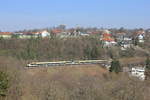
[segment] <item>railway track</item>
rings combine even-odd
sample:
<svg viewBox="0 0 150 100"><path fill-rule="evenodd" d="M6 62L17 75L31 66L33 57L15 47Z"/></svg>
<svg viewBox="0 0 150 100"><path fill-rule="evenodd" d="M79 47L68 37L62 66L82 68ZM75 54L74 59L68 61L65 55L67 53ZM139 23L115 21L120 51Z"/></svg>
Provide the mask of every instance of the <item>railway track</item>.
<svg viewBox="0 0 150 100"><path fill-rule="evenodd" d="M44 67L48 67L61 66L76 65L85 65L89 64L87 65L92 64L107 64L111 62L111 60L77 60L75 61L64 61L50 62L34 62L27 64L26 68L27 66L29 68Z"/></svg>

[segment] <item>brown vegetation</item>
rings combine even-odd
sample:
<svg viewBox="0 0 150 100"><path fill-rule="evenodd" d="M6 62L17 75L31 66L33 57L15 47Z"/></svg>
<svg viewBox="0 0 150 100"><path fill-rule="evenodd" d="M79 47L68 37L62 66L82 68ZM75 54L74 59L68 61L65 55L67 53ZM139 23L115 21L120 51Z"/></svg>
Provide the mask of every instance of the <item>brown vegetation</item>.
<svg viewBox="0 0 150 100"><path fill-rule="evenodd" d="M149 81L142 81L130 77L121 73L117 75L113 73L109 74L107 70L97 65L79 66L68 66L64 67L48 68L30 69L24 68L29 61L52 61L59 60L82 59L100 59L117 58L121 58L121 64L125 64L129 62L136 62L143 61L143 58L136 58L126 59L129 57L134 57L139 56L134 49L128 52L122 53L118 47L108 48L103 48L98 38L89 37L87 38L78 38L60 39L56 38L50 39L29 39L25 40L15 39L7 39L9 40L0 39L0 71L6 72L9 77L9 87L5 97L0 97L0 99L5 100L149 100L150 89L149 86ZM134 51L134 55L128 55L133 53Z"/></svg>
<svg viewBox="0 0 150 100"><path fill-rule="evenodd" d="M126 75L120 74L119 76L112 73L111 76L107 71L107 70L102 68L98 66L81 66L81 68L77 67L68 67L61 68L35 69L31 69L26 72L29 74L30 78L28 78L28 84L29 86L27 91L28 91L22 98L25 100L29 99L32 100L148 100L149 98L149 94L150 92L147 84L137 79L131 78Z"/></svg>
<svg viewBox="0 0 150 100"><path fill-rule="evenodd" d="M119 47L117 47L103 48L103 46L99 40L99 38L93 37L82 37L78 38L74 38L62 39L58 38L46 39L37 38L25 39L7 39L9 40L0 39L0 56L11 57L18 58L16 59L29 60L44 61L61 60L80 59L105 59L112 58L133 57L138 56L142 57L147 55L148 54L144 51L137 50L132 48L127 50L128 51L121 51Z"/></svg>
<svg viewBox="0 0 150 100"><path fill-rule="evenodd" d="M49 68L25 69L22 67L15 67L20 65L24 65L24 62L19 61L15 59L0 57L5 61L0 61L1 65L0 69L9 73L11 81L10 82L10 86L8 90L7 97L6 95L5 100L149 100L149 96L150 90L148 82L141 81L137 79L132 78L127 75L121 74L117 75L113 73L109 74L107 70L102 68L98 65L90 65L86 66L86 65L78 67L76 66L69 66L63 67Z"/></svg>

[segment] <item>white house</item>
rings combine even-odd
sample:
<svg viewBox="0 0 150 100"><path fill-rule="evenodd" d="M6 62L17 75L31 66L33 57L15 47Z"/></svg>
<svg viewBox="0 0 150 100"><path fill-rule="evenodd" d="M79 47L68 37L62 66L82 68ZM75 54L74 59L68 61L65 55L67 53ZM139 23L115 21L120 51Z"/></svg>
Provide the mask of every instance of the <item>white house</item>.
<svg viewBox="0 0 150 100"><path fill-rule="evenodd" d="M47 31L45 30L40 33L41 35L41 37L45 38L46 37L50 37L50 33Z"/></svg>
<svg viewBox="0 0 150 100"><path fill-rule="evenodd" d="M117 44L117 42L113 41L104 41L104 46L109 46L107 47L112 46L118 45Z"/></svg>
<svg viewBox="0 0 150 100"><path fill-rule="evenodd" d="M145 31L143 30L141 30L137 32L136 35L137 38L139 43L143 43L144 41L145 35Z"/></svg>
<svg viewBox="0 0 150 100"><path fill-rule="evenodd" d="M58 34L57 37L64 38L70 37L70 34L72 33L66 32L61 32L61 34Z"/></svg>
<svg viewBox="0 0 150 100"><path fill-rule="evenodd" d="M145 35L142 34L138 35L138 39L140 43L143 43L144 41L144 36Z"/></svg>
<svg viewBox="0 0 150 100"><path fill-rule="evenodd" d="M90 35L86 32L82 33L84 32L80 32L80 35L83 36L88 36Z"/></svg>
<svg viewBox="0 0 150 100"><path fill-rule="evenodd" d="M129 48L133 47L133 44L129 42L125 41L126 42L122 42L121 46L121 50L127 50Z"/></svg>
<svg viewBox="0 0 150 100"><path fill-rule="evenodd" d="M145 68L143 67L135 67L131 69L131 75L137 77L142 80L145 80Z"/></svg>
<svg viewBox="0 0 150 100"><path fill-rule="evenodd" d="M3 38L7 39L11 38L12 34L11 32L0 32L0 37Z"/></svg>

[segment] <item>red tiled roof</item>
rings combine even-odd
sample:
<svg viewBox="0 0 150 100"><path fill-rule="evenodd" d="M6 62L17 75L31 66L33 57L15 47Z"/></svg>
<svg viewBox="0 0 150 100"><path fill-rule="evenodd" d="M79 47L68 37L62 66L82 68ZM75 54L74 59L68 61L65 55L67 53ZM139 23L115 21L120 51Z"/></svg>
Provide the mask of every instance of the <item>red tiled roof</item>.
<svg viewBox="0 0 150 100"><path fill-rule="evenodd" d="M142 31L138 31L134 34L144 34L146 32Z"/></svg>
<svg viewBox="0 0 150 100"><path fill-rule="evenodd" d="M104 37L109 37L113 35L109 34L105 34L107 33L103 34Z"/></svg>
<svg viewBox="0 0 150 100"><path fill-rule="evenodd" d="M0 35L12 35L12 32L0 32Z"/></svg>
<svg viewBox="0 0 150 100"><path fill-rule="evenodd" d="M40 32L31 32L32 34L36 34Z"/></svg>
<svg viewBox="0 0 150 100"><path fill-rule="evenodd" d="M106 38L106 37L101 40L106 41L107 41L111 42L115 40L114 39L109 37Z"/></svg>

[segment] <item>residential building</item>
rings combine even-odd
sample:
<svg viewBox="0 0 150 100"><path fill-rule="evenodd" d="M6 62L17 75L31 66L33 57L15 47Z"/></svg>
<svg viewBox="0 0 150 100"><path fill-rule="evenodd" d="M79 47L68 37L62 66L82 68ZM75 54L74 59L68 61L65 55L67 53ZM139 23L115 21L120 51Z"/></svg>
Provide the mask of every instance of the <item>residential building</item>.
<svg viewBox="0 0 150 100"><path fill-rule="evenodd" d="M142 80L145 80L145 67L133 67L131 71L131 75L137 77Z"/></svg>
<svg viewBox="0 0 150 100"><path fill-rule="evenodd" d="M40 34L42 38L49 37L50 37L50 33L46 30L43 31L38 34Z"/></svg>
<svg viewBox="0 0 150 100"><path fill-rule="evenodd" d="M0 37L7 39L11 38L12 34L12 32L0 32Z"/></svg>
<svg viewBox="0 0 150 100"><path fill-rule="evenodd" d="M144 43L144 36L145 38L144 34L140 34L139 33L138 38L139 43Z"/></svg>
<svg viewBox="0 0 150 100"><path fill-rule="evenodd" d="M140 30L136 32L136 39L137 39L139 43L144 43L145 41L144 42L145 35L145 31L144 30Z"/></svg>
<svg viewBox="0 0 150 100"><path fill-rule="evenodd" d="M103 42L104 46L113 46L117 44L117 42L115 42L115 40L112 36L110 32L111 31L105 30L104 31L102 35L100 40Z"/></svg>

